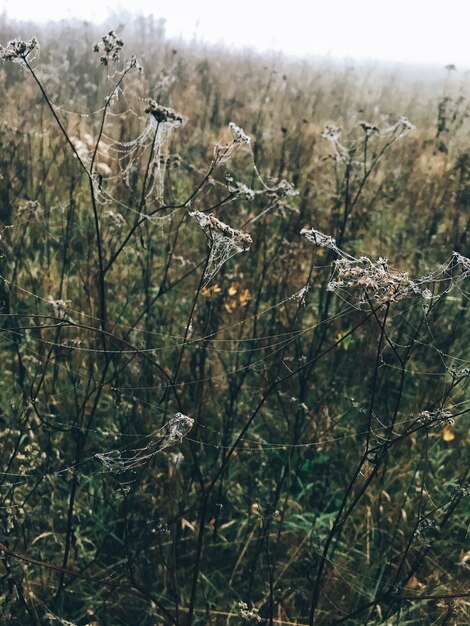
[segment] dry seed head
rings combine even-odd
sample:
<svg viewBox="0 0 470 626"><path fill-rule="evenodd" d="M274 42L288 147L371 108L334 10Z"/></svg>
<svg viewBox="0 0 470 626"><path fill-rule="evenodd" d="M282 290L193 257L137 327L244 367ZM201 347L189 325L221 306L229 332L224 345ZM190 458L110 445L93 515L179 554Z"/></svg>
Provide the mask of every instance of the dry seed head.
<svg viewBox="0 0 470 626"><path fill-rule="evenodd" d="M459 253L454 251L453 254L453 259L456 264L460 266L464 272L470 272L470 258L465 257Z"/></svg>
<svg viewBox="0 0 470 626"><path fill-rule="evenodd" d="M230 121L229 126L232 132L233 138L233 142L237 144L250 144L251 140L249 136L245 133L243 129Z"/></svg>
<svg viewBox="0 0 470 626"><path fill-rule="evenodd" d="M168 123L179 126L183 123L183 117L175 111L169 107L166 107L157 103L154 99L150 98L146 100L147 104L144 112L150 115L159 123Z"/></svg>
<svg viewBox="0 0 470 626"><path fill-rule="evenodd" d="M322 137L326 139L332 143L338 142L341 136L341 128L335 125L327 124L321 134Z"/></svg>
<svg viewBox="0 0 470 626"><path fill-rule="evenodd" d="M212 214L206 214L199 211L189 212L191 217L194 217L209 238L212 239L217 235L222 236L232 241L232 244L237 248L237 252L248 251L253 242L250 235L239 230L235 229L221 221Z"/></svg>
<svg viewBox="0 0 470 626"><path fill-rule="evenodd" d="M351 260L345 258L334 261L335 273L335 280L330 281L327 291L336 291L340 288L346 287L351 288L359 288L373 292L373 298L379 302L386 302L395 301L415 291L414 285L406 272L394 272L389 270L386 259L381 257L374 262L366 256Z"/></svg>
<svg viewBox="0 0 470 626"><path fill-rule="evenodd" d="M223 145L216 143L214 147L214 155L218 162L222 163L230 159L233 153L243 146L251 144L251 139L243 130L243 129L232 122L228 123L232 134L232 139L227 144Z"/></svg>
<svg viewBox="0 0 470 626"><path fill-rule="evenodd" d="M335 240L332 236L326 235L317 230L313 229L309 229L303 228L299 233L307 238L310 242L319 247L328 248L335 251L338 251Z"/></svg>
<svg viewBox="0 0 470 626"><path fill-rule="evenodd" d="M396 133L400 135L406 134L416 128L414 124L413 124L404 116L400 116L397 122L388 128L381 130L381 134L383 135L387 134Z"/></svg>
<svg viewBox="0 0 470 626"><path fill-rule="evenodd" d="M416 417L416 424L421 427L427 427L425 428L433 427L437 430L440 430L446 426L452 426L455 422L451 412L440 408L433 411L424 410Z"/></svg>
<svg viewBox="0 0 470 626"><path fill-rule="evenodd" d="M341 128L335 125L327 124L320 135L328 141L329 141L333 148L334 152L332 156L334 160L348 164L351 162L351 156L350 152L347 147L341 144L339 140L341 136Z"/></svg>
<svg viewBox="0 0 470 626"><path fill-rule="evenodd" d="M233 228L215 217L213 214L206 214L199 211L188 212L198 223L200 227L204 232L210 244L210 251L204 276L205 279L203 287L207 286L208 282L212 279L225 262L238 253L244 252L249 250L253 242L249 234Z"/></svg>
<svg viewBox="0 0 470 626"><path fill-rule="evenodd" d="M148 462L158 453L170 446L181 442L183 438L187 435L193 426L194 420L183 414L178 412L159 430L146 437L147 442L145 446L138 448L119 450L112 450L108 452L95 454L95 456L104 466L108 470L117 475L135 471L137 469L144 466Z"/></svg>
<svg viewBox="0 0 470 626"><path fill-rule="evenodd" d="M333 237L324 234L314 229L303 229L299 232L316 246L328 248L337 254L339 258L332 263L333 275L327 287L328 291L336 292L342 289L360 289L358 302L367 303L372 299L380 304L388 303L416 296L420 297L423 307L428 308L435 295L434 291L438 282L444 283L445 287L440 287L441 293L443 288L448 291L470 275L470 260L455 252L447 263L432 273L412 280L407 272L394 270L388 267L387 259L380 257L376 262L365 256L356 258L339 249ZM460 274L453 270L460 269Z"/></svg>
<svg viewBox="0 0 470 626"><path fill-rule="evenodd" d="M404 129L402 130L406 130L410 131L416 129L415 125L411 123L408 119L407 117L401 116L398 121L397 124L398 124Z"/></svg>
<svg viewBox="0 0 470 626"><path fill-rule="evenodd" d="M238 602L239 608L240 617L245 621L253 623L254 622L261 622L262 620L259 614L259 609L254 607L249 610L248 604L242 601Z"/></svg>
<svg viewBox="0 0 470 626"><path fill-rule="evenodd" d="M110 60L116 63L119 59L120 53L124 45L123 41L115 35L114 31L110 30L108 35L103 36L101 42L94 45L93 50L96 53L101 53L100 62L103 66L108 66Z"/></svg>
<svg viewBox="0 0 470 626"><path fill-rule="evenodd" d="M365 133L366 136L368 137L374 134L379 134L380 132L379 128L376 126L364 121L360 121L362 122L359 122L359 126L362 128Z"/></svg>
<svg viewBox="0 0 470 626"><path fill-rule="evenodd" d="M227 174L226 176L227 186L228 190L233 194L244 198L250 201L255 198L256 192L243 183L234 180L234 179L231 175Z"/></svg>
<svg viewBox="0 0 470 626"><path fill-rule="evenodd" d="M8 42L7 47L0 46L0 59L7 61L25 61L32 51L38 49L39 45L36 37L34 37L28 41L17 38Z"/></svg>

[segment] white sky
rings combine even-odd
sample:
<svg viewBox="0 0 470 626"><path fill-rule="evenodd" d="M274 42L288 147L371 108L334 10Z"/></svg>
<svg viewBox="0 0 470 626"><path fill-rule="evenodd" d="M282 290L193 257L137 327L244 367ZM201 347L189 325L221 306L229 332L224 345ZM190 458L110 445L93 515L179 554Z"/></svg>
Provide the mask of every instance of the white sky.
<svg viewBox="0 0 470 626"><path fill-rule="evenodd" d="M119 13L120 8L166 18L166 33L190 39L194 37L209 42L223 42L227 45L247 46L262 50L272 48L280 49L289 54L319 54L342 58L391 60L401 62L434 63L442 65L451 63L470 69L470 0L208 0L132 0L128 2L103 0L0 0L0 9L4 9L9 17L39 21L58 20L69 17L76 17L92 21L102 21L111 12Z"/></svg>

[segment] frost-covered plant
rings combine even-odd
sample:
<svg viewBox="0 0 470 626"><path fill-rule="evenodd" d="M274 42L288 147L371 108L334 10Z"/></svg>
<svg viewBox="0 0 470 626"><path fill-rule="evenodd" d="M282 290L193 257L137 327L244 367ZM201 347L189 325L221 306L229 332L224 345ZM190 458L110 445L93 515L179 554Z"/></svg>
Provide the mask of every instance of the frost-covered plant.
<svg viewBox="0 0 470 626"><path fill-rule="evenodd" d="M233 228L220 220L213 215L204 213L199 211L193 211L188 214L195 219L205 234L207 238L210 249L209 255L204 276L204 286L206 286L219 270L223 264L235 255L249 250L253 242L249 234Z"/></svg>

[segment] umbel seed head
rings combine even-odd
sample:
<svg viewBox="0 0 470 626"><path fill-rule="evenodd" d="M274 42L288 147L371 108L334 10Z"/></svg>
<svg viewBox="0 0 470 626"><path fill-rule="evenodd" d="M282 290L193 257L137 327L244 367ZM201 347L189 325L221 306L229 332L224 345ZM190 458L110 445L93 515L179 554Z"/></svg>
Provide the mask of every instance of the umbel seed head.
<svg viewBox="0 0 470 626"><path fill-rule="evenodd" d="M175 111L169 107L166 107L157 103L154 99L149 98L147 101L147 106L145 109L145 113L149 114L155 118L157 122L162 123L168 122L174 124L178 124L178 125L183 123L183 117Z"/></svg>

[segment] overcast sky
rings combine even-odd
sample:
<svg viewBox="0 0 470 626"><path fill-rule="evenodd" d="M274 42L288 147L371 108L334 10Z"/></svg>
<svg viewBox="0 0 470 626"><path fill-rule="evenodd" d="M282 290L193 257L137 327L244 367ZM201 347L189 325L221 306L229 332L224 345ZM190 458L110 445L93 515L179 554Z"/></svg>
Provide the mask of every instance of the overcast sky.
<svg viewBox="0 0 470 626"><path fill-rule="evenodd" d="M470 70L470 0L238 0L228 2L224 0L132 0L128 2L100 0L0 0L0 6L11 17L42 21L76 17L93 21L102 21L112 11L118 14L120 7L166 19L166 33L189 39L195 37L210 42L223 42L229 45L248 46L262 50L272 48L280 49L289 54L318 54L341 58L371 59L438 64L443 65L452 63Z"/></svg>

